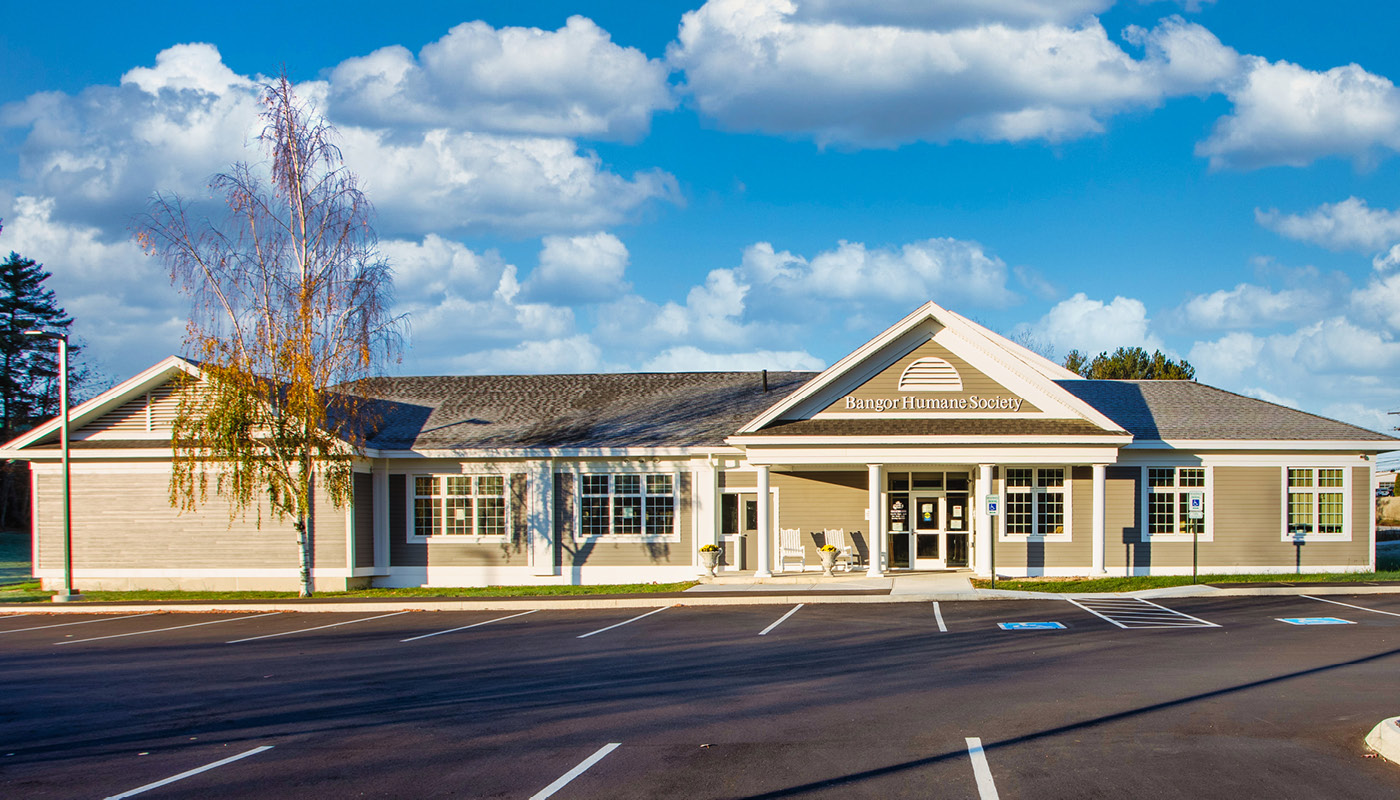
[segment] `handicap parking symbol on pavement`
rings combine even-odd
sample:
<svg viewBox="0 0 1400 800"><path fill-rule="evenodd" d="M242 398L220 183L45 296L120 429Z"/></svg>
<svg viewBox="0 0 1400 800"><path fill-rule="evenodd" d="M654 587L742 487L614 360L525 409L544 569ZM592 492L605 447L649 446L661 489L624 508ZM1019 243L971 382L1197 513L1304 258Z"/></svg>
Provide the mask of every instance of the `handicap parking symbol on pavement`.
<svg viewBox="0 0 1400 800"><path fill-rule="evenodd" d="M1048 621L1041 622L1023 622L997 623L1002 630L1034 630L1057 629L1065 629L1064 625L1058 622Z"/></svg>
<svg viewBox="0 0 1400 800"><path fill-rule="evenodd" d="M1354 622L1334 617L1303 617L1299 618L1275 618L1281 621L1293 625L1324 625L1355 624Z"/></svg>

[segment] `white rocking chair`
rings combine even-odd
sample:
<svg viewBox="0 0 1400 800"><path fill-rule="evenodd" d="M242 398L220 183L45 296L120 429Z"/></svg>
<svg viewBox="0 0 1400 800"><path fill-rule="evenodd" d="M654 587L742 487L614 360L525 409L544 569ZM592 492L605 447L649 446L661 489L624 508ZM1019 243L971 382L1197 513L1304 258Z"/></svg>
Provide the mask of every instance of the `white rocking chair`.
<svg viewBox="0 0 1400 800"><path fill-rule="evenodd" d="M779 529L778 568L779 572L786 572L785 564L790 559L796 560L799 572L805 570L805 547L801 541L801 529Z"/></svg>
<svg viewBox="0 0 1400 800"><path fill-rule="evenodd" d="M852 546L848 543L843 529L825 529L824 534L824 542L837 548L836 561L838 565L844 562L846 572L850 571L858 564L858 555Z"/></svg>

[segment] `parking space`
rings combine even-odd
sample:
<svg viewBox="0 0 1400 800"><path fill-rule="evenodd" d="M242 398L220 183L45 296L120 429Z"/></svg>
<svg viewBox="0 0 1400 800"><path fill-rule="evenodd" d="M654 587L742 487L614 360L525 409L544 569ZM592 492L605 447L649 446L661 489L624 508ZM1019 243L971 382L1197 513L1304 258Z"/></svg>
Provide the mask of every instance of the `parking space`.
<svg viewBox="0 0 1400 800"><path fill-rule="evenodd" d="M0 755L0 796L114 796L190 772L140 797L409 796L532 797L554 787L549 797L893 797L910 796L1015 797L1147 796L1142 786L1171 787L1155 794L1212 796L1243 774L1289 775L1288 781L1266 779L1271 795L1380 797L1400 795L1400 771L1358 759L1360 738L1387 710L1376 708L1377 688L1393 684L1400 653L1392 638L1365 634L1399 622L1399 598L1373 596L1174 599L1159 605L1222 627L1174 630L1124 628L1067 601L823 604L382 614L174 615L0 619L0 631L71 621L87 624L0 636L7 667L0 731L13 746ZM1308 627L1277 622L1286 617L1341 617L1357 624ZM1001 629L1016 622L1059 622L1062 630Z"/></svg>

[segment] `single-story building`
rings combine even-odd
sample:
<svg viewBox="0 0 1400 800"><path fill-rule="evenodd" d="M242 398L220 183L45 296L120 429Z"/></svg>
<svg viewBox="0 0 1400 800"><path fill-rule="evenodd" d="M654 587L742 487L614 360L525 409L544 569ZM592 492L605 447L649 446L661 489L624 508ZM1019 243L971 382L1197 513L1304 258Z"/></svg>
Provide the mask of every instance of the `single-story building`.
<svg viewBox="0 0 1400 800"><path fill-rule="evenodd" d="M849 545L851 566L873 576L897 570L967 569L982 575L1182 574L1315 571L1364 571L1375 568L1374 457L1400 446L1394 437L1189 381L1087 380L937 304L927 303L823 372L743 372L409 377L386 379L386 417L356 469L353 505L337 509L323 498L315 509L313 577L317 587L648 582L692 579L699 573L701 545L721 544L725 570L756 574L817 569L819 547L828 541ZM176 376L200 374L197 365L174 356L72 410L72 569L77 588L295 588L299 553L291 526L255 509L236 515L218 498L182 515L168 501ZM50 586L62 580L60 455L56 420L0 447L0 457L29 461L33 476L35 574Z"/></svg>

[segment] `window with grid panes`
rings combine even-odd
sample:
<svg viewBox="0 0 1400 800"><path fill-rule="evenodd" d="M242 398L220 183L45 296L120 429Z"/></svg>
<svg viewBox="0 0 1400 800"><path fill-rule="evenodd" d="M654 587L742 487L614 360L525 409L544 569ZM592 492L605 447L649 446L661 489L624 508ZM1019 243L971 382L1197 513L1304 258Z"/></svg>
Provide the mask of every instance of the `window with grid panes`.
<svg viewBox="0 0 1400 800"><path fill-rule="evenodd" d="M479 476L465 475L416 475L413 480L414 494L413 501L414 517L412 531L418 537L441 536L488 536L499 537L507 535L505 477L500 475Z"/></svg>
<svg viewBox="0 0 1400 800"><path fill-rule="evenodd" d="M1147 472L1148 500L1148 531L1149 535L1170 534L1200 534L1205 532L1205 519L1191 519L1189 515L1189 502L1191 493L1205 493L1205 467L1148 467ZM1209 506L1208 499L1204 506Z"/></svg>
<svg viewBox="0 0 1400 800"><path fill-rule="evenodd" d="M1021 468L1009 467L1004 470L1004 498L1003 502L1004 534L1009 535L1053 535L1066 533L1066 477L1064 468Z"/></svg>
<svg viewBox="0 0 1400 800"><path fill-rule="evenodd" d="M1345 473L1343 468L1288 468L1287 534L1296 538L1305 538L1311 534L1340 535L1345 533Z"/></svg>
<svg viewBox="0 0 1400 800"><path fill-rule="evenodd" d="M580 477L580 532L582 536L631 535L669 535L675 532L675 477L670 474L585 474Z"/></svg>

